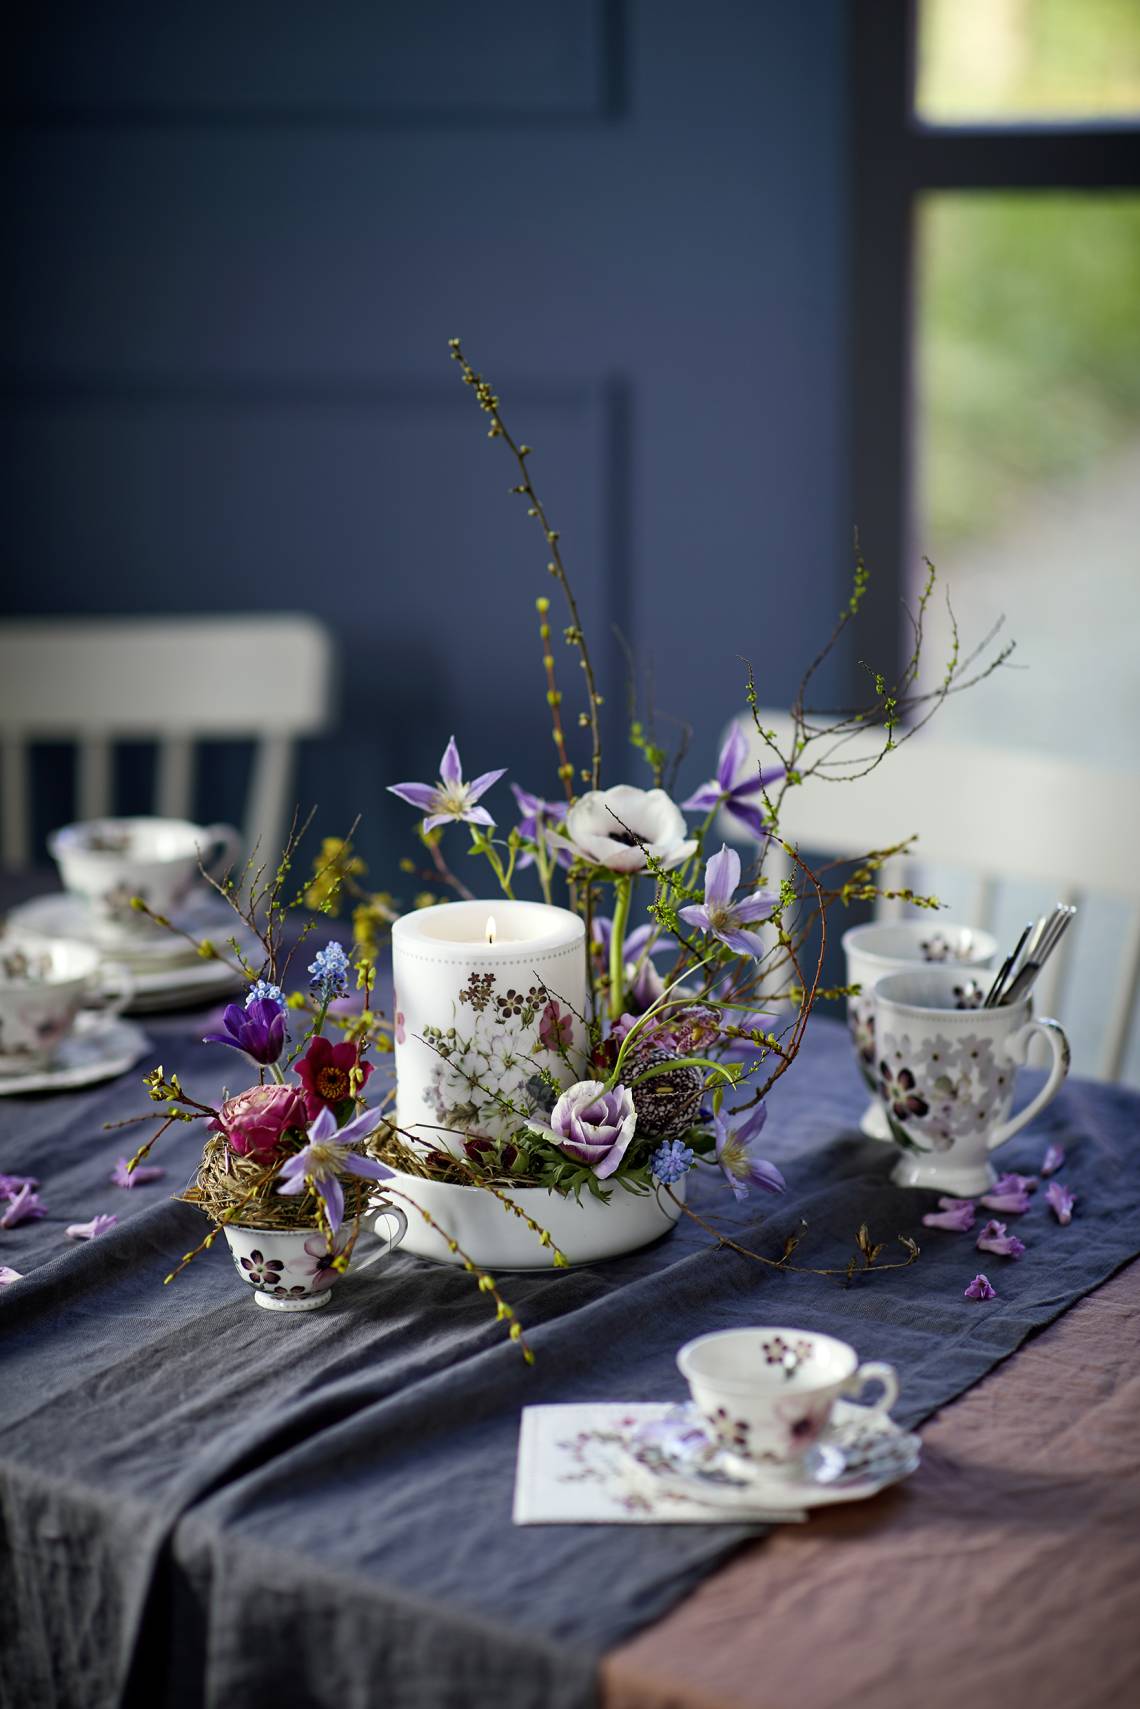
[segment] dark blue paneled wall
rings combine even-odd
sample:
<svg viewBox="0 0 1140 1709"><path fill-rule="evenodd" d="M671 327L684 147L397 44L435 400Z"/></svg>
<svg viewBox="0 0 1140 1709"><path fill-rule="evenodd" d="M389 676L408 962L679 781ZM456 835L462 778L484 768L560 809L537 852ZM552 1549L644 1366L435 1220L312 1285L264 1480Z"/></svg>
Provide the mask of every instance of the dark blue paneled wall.
<svg viewBox="0 0 1140 1709"><path fill-rule="evenodd" d="M6 64L3 206L3 555L7 612L243 611L276 605L315 611L336 631L342 654L341 734L306 753L300 789L333 828L359 808L374 869L390 868L411 814L382 793L387 780L430 776L452 728L472 770L507 763L527 784L555 791L532 600L550 589L543 543L508 490L514 474L446 357L453 332L495 381L562 536L615 714L623 702L618 625L653 676L659 706L696 726L686 784L708 774L718 731L742 699L741 653L754 659L764 699L786 698L843 596L850 517L844 449L846 9L841 0L640 0L519 0L166 5L110 0L26 7ZM613 719L607 781L643 781ZM568 700L579 675L566 652Z"/></svg>

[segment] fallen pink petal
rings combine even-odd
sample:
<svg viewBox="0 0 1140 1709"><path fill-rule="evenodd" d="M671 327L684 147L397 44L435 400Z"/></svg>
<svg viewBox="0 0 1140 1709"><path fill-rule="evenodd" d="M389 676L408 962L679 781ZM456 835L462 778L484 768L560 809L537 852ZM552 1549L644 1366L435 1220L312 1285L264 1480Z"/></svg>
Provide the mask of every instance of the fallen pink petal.
<svg viewBox="0 0 1140 1709"><path fill-rule="evenodd" d="M995 1190L979 1198L979 1203L987 1209L1004 1214L1023 1214L1030 1209L1030 1196L1025 1190L999 1192Z"/></svg>
<svg viewBox="0 0 1140 1709"><path fill-rule="evenodd" d="M9 1285L21 1279L21 1273L11 1267L4 1265L0 1265L0 1285Z"/></svg>
<svg viewBox="0 0 1140 1709"><path fill-rule="evenodd" d="M997 1297L996 1291L984 1274L978 1273L964 1291L964 1298L980 1300L990 1300Z"/></svg>
<svg viewBox="0 0 1140 1709"><path fill-rule="evenodd" d="M21 1175L0 1173L0 1199L13 1197L24 1187L29 1187L34 1190L39 1188L40 1183L38 1178Z"/></svg>
<svg viewBox="0 0 1140 1709"><path fill-rule="evenodd" d="M1058 1182L1052 1182L1046 1190L1045 1197L1060 1224L1065 1225L1070 1224L1076 1196L1065 1186Z"/></svg>
<svg viewBox="0 0 1140 1709"><path fill-rule="evenodd" d="M943 1196L939 1198L940 1211L925 1214L922 1219L924 1226L956 1232L966 1232L972 1229L975 1219L975 1208L972 1202Z"/></svg>
<svg viewBox="0 0 1140 1709"><path fill-rule="evenodd" d="M0 1216L0 1228L11 1229L24 1222L41 1218L46 1214L46 1208L31 1186L26 1184L8 1198L8 1202Z"/></svg>
<svg viewBox="0 0 1140 1709"><path fill-rule="evenodd" d="M163 1167L137 1164L133 1171L128 1170L128 1159L120 1156L110 1178L111 1183L119 1187L129 1190L144 1184L161 1179L167 1174Z"/></svg>
<svg viewBox="0 0 1140 1709"><path fill-rule="evenodd" d="M118 1220L117 1216L97 1214L89 1223L69 1225L66 1229L67 1238L88 1240L97 1238L116 1225Z"/></svg>
<svg viewBox="0 0 1140 1709"><path fill-rule="evenodd" d="M1061 1146L1054 1144L1049 1144L1042 1162L1040 1172L1042 1176L1047 1177L1054 1174L1063 1167L1065 1160L1065 1152Z"/></svg>
<svg viewBox="0 0 1140 1709"><path fill-rule="evenodd" d="M1038 1185L1038 1177L1033 1175L1023 1175L1011 1172L1001 1175L994 1185L992 1192L1003 1196L1010 1193L1033 1193Z"/></svg>
<svg viewBox="0 0 1140 1709"><path fill-rule="evenodd" d="M996 1220L990 1220L981 1230L976 1243L977 1249L991 1252L997 1255L1013 1258L1020 1258L1026 1249L1024 1244L1018 1237L1008 1234L1004 1223Z"/></svg>

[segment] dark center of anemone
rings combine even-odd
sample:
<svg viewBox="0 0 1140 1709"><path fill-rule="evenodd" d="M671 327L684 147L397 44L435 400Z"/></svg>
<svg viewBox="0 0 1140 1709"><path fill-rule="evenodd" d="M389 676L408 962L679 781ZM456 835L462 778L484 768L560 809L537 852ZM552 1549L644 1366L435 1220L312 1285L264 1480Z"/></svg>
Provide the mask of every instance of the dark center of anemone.
<svg viewBox="0 0 1140 1709"><path fill-rule="evenodd" d="M641 848L645 840L622 828L608 833L609 839L623 846L634 848Z"/></svg>
<svg viewBox="0 0 1140 1709"><path fill-rule="evenodd" d="M319 1070L316 1078L318 1095L331 1102L338 1102L349 1096L349 1079L348 1070L334 1065L326 1065Z"/></svg>

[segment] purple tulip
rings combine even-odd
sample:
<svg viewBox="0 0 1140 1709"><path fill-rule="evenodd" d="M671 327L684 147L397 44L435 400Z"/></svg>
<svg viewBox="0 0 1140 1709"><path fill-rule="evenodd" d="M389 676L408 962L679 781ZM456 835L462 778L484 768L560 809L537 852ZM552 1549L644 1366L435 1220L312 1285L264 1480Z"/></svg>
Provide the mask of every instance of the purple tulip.
<svg viewBox="0 0 1140 1709"><path fill-rule="evenodd" d="M603 1081L581 1081L564 1091L554 1106L548 1138L569 1157L590 1167L597 1178L606 1179L617 1170L633 1137L637 1118L630 1090L619 1083L609 1090Z"/></svg>
<svg viewBox="0 0 1140 1709"><path fill-rule="evenodd" d="M751 798L761 795L767 787L785 775L785 767L778 766L765 770L753 769L749 760L749 743L743 727L734 723L721 749L715 777L704 784L682 805L686 811L708 812L720 805L757 839L769 836L759 808Z"/></svg>
<svg viewBox="0 0 1140 1709"><path fill-rule="evenodd" d="M425 813L422 828L425 834L446 823L460 821L492 828L495 823L486 809L476 805L480 798L504 774L506 767L487 772L470 782L464 782L460 758L454 736L452 735L441 759L439 781L433 785L411 782L387 786L390 792Z"/></svg>
<svg viewBox="0 0 1140 1709"><path fill-rule="evenodd" d="M710 858L705 868L705 903L683 907L679 911L680 917L703 932L713 935L728 947L743 955L757 956L765 954L765 946L759 934L746 928L768 916L779 900L775 892L759 891L734 903L732 899L740 881L741 863L737 852L723 845L720 852Z"/></svg>
<svg viewBox="0 0 1140 1709"><path fill-rule="evenodd" d="M716 1138L716 1159L738 1202L748 1197L753 1187L774 1194L784 1191L786 1184L781 1172L769 1161L752 1155L750 1147L764 1127L767 1113L766 1106L762 1101L752 1109L734 1131L729 1131L725 1114L720 1110L712 1117Z"/></svg>
<svg viewBox="0 0 1140 1709"><path fill-rule="evenodd" d="M271 1065L279 1059L285 1044L285 1016L279 1005L270 998L257 998L244 1008L235 1003L227 1005L222 1016L226 1031L204 1035L203 1042L213 1042L226 1045L244 1053L259 1065Z"/></svg>
<svg viewBox="0 0 1140 1709"><path fill-rule="evenodd" d="M1005 1223L992 1219L983 1228L976 1243L977 1249L1012 1258L1020 1258L1026 1250L1025 1245L1018 1237L1007 1234Z"/></svg>

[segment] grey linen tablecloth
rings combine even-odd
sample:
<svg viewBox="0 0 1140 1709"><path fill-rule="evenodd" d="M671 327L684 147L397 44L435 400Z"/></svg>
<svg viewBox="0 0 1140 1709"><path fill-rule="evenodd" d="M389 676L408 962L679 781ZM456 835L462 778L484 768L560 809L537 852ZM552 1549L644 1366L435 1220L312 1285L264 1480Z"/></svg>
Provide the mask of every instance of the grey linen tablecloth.
<svg viewBox="0 0 1140 1709"><path fill-rule="evenodd" d="M805 1218L804 1263L845 1263L861 1220L878 1240L911 1232L924 1248L914 1268L844 1287L806 1275L775 1275L715 1244L688 1220L651 1250L584 1270L504 1277L539 1362L529 1370L464 1275L399 1253L369 1273L345 1278L322 1313L279 1317L257 1310L220 1250L199 1259L168 1288L161 1279L203 1231L199 1212L166 1196L190 1176L197 1144L191 1131L164 1140L167 1181L126 1192L107 1183L114 1159L132 1146L102 1124L143 1108L136 1075L81 1095L0 1100L0 1170L39 1175L49 1217L0 1235L0 1261L26 1273L0 1294L0 1703L85 1708L239 1703L437 1709L463 1705L579 1709L595 1700L598 1656L678 1603L757 1527L513 1527L510 1519L519 1408L532 1402L683 1397L673 1353L686 1338L710 1328L767 1321L824 1329L899 1367L903 1393L894 1415L908 1426L929 1417L1140 1250L1140 1098L1073 1080L1048 1112L1000 1155L1007 1167L1034 1170L1050 1138L1070 1151L1064 1178L1079 1197L1072 1225L1057 1227L1040 1198L1016 1226L1029 1248L1020 1263L977 1255L971 1237L921 1229L934 1195L891 1187L892 1149L860 1138L854 1124L865 1099L843 1028L816 1019L801 1059L773 1093L765 1147L787 1173L788 1194L738 1205L711 1179L693 1199L720 1227L774 1255ZM225 1065L198 1046L203 1017L148 1023L159 1059L201 1097L217 1098ZM65 1224L114 1211L119 1226L90 1245L65 1240ZM1000 1296L986 1305L962 1298L976 1269L988 1269Z"/></svg>

